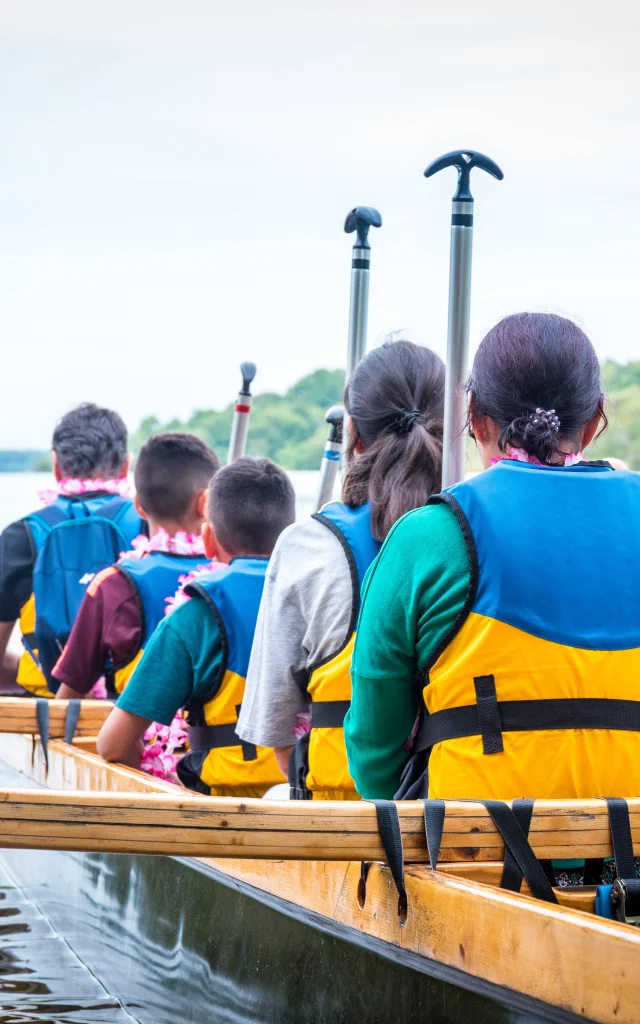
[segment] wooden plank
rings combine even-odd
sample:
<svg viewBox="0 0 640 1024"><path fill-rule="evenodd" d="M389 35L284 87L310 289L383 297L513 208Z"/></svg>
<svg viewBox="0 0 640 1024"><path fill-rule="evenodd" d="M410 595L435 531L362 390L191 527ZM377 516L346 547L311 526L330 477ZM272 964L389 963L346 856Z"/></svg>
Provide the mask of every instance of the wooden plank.
<svg viewBox="0 0 640 1024"><path fill-rule="evenodd" d="M406 873L410 915L404 928L397 922L397 896L388 869L374 864L370 871L364 910L359 909L356 897L360 863L294 861L267 862L233 859L208 862L224 873L366 934L458 969L472 977L485 979L595 1021L634 1024L638 1020L640 933L635 929L562 908L557 908L438 871L434 873L421 866L407 866ZM78 781L97 782L131 793L178 792L175 787L126 768L104 765L99 758L56 741L50 745L50 769L58 785L77 787ZM36 777L42 769L38 753L30 767L31 748L27 737L6 737L10 746L1 748L3 757L19 769L21 764ZM486 870L491 878L501 866L488 863L447 865L447 871Z"/></svg>
<svg viewBox="0 0 640 1024"><path fill-rule="evenodd" d="M352 864L334 916L339 922L475 976L541 1000L591 1020L634 1024L638 1021L640 934L637 929L566 909L441 873L410 867L406 875L409 912L405 927L399 924L393 883L388 869L374 865L369 874L365 907L361 911L355 898L360 865Z"/></svg>
<svg viewBox="0 0 640 1024"><path fill-rule="evenodd" d="M23 734L37 734L36 700L32 698L20 698L0 697L0 733ZM95 737L113 708L113 703L103 700L82 700L80 707L80 712L75 734L79 737ZM48 700L50 739L63 738L65 734L65 726L68 704L66 700Z"/></svg>
<svg viewBox="0 0 640 1024"><path fill-rule="evenodd" d="M133 793L0 790L2 822L0 845L74 850L218 857L327 860L383 860L384 856L374 806L366 802L283 802L252 799L206 797L173 788L164 793ZM534 810L529 840L539 858L561 857L612 856L606 807L603 801L540 801ZM505 853L498 833L483 805L451 801L447 806L441 860L499 861ZM405 861L418 864L427 860L421 802L397 804L403 835ZM636 856L640 853L640 798L629 800Z"/></svg>

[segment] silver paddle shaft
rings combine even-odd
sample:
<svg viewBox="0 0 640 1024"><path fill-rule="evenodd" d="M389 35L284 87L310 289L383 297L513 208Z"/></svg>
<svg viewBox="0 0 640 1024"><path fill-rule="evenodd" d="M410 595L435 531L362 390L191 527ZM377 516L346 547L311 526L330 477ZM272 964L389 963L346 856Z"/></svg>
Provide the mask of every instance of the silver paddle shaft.
<svg viewBox="0 0 640 1024"><path fill-rule="evenodd" d="M443 461L442 486L447 487L465 478L466 466L466 436L465 427L467 415L465 386L468 366L473 226L473 200L453 200L452 210L447 356L445 386Z"/></svg>
<svg viewBox="0 0 640 1024"><path fill-rule="evenodd" d="M368 312L370 259L371 251L369 247L354 246L352 252L351 291L350 302L348 348L346 378L347 382L357 364L361 361L365 354L366 348Z"/></svg>
<svg viewBox="0 0 640 1024"><path fill-rule="evenodd" d="M252 395L240 392L237 397L232 424L231 434L228 452L227 464L230 464L245 454L251 409Z"/></svg>
<svg viewBox="0 0 640 1024"><path fill-rule="evenodd" d="M324 505L331 501L333 496L336 478L339 469L342 450L342 442L327 441L325 447L320 469L318 488L315 506L316 511L320 510Z"/></svg>

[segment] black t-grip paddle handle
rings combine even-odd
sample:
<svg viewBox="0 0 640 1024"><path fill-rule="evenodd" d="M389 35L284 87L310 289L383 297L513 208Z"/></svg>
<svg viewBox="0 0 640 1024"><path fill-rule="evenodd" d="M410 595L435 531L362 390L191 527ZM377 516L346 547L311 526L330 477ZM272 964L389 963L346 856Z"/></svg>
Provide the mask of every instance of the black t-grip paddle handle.
<svg viewBox="0 0 640 1024"><path fill-rule="evenodd" d="M243 362L240 367L243 381L242 389L240 394L246 395L250 395L250 386L256 375L257 369L256 364L249 362Z"/></svg>
<svg viewBox="0 0 640 1024"><path fill-rule="evenodd" d="M381 214L375 208L369 207L355 207L347 216L345 223L344 229L346 233L357 232L356 245L363 248L369 248L368 237L368 232L370 227L380 228L382 224Z"/></svg>
<svg viewBox="0 0 640 1024"><path fill-rule="evenodd" d="M338 444L342 444L343 432L343 428L345 413L344 407L340 405L335 405L328 410L325 416L325 421L331 426L329 441Z"/></svg>
<svg viewBox="0 0 640 1024"><path fill-rule="evenodd" d="M498 180L502 180L504 175L501 169L493 160L481 153L470 150L459 150L450 152L431 162L424 172L424 177L429 177L448 167L453 166L458 169L458 179L457 190L453 197L453 201L462 200L473 200L470 190L470 171L475 167L481 168Z"/></svg>

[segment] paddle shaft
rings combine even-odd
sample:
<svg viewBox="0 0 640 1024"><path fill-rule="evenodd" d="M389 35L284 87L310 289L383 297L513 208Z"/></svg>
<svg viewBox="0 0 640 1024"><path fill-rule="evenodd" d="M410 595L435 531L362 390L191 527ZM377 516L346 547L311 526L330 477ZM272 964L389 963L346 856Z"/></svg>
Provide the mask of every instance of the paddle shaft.
<svg viewBox="0 0 640 1024"><path fill-rule="evenodd" d="M456 167L458 172L457 187L452 203L447 358L445 386L442 488L449 486L465 478L466 448L466 394L464 388L468 365L474 201L470 189L470 176L472 168L479 167L500 181L504 174L495 162L477 151L461 150L448 153L429 164L424 173L427 178L447 167Z"/></svg>
<svg viewBox="0 0 640 1024"><path fill-rule="evenodd" d="M241 369L243 380L243 385L237 396L233 416L227 461L229 465L245 454L252 403L252 398L250 386L255 376L256 368L253 363L243 363Z"/></svg>
<svg viewBox="0 0 640 1024"><path fill-rule="evenodd" d="M443 488L451 485L464 478L466 438L464 428L466 420L466 394L464 390L468 363L473 229L473 200L454 200L452 207L447 356L445 384L443 459L442 484Z"/></svg>
<svg viewBox="0 0 640 1024"><path fill-rule="evenodd" d="M316 511L320 510L324 505L332 499L336 478L340 463L343 441L344 410L342 406L335 406L328 410L325 419L330 425L330 431L325 446L321 462L319 479L315 507Z"/></svg>

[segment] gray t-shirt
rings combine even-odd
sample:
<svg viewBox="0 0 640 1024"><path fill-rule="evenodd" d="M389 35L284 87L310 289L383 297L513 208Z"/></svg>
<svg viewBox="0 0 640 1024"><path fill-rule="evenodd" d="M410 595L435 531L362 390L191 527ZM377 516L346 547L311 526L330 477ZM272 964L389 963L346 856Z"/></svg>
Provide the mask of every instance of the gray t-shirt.
<svg viewBox="0 0 640 1024"><path fill-rule="evenodd" d="M262 746L281 747L293 745L296 714L308 711L309 701L304 692L312 670L319 662L339 651L347 640L352 611L353 591L350 569L340 540L325 526L313 518L303 523L291 525L280 537L269 562L237 731L243 740Z"/></svg>

